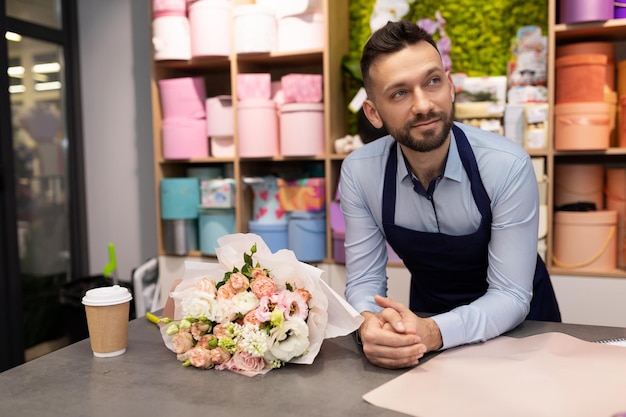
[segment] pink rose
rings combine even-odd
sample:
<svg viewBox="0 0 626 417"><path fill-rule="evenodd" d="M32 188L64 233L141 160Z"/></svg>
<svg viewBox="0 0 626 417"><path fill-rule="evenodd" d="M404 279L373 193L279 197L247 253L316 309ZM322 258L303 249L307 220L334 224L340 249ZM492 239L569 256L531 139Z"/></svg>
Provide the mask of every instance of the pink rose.
<svg viewBox="0 0 626 417"><path fill-rule="evenodd" d="M276 290L276 285L272 279L266 278L258 278L253 281L250 286L253 293L260 299L265 296L270 297Z"/></svg>
<svg viewBox="0 0 626 417"><path fill-rule="evenodd" d="M305 303L308 303L312 296L311 293L307 290L303 288L299 288L294 291L301 296Z"/></svg>
<svg viewBox="0 0 626 417"><path fill-rule="evenodd" d="M261 322L258 317L256 313L256 309L250 311L245 315L243 320L244 324L248 324L259 325Z"/></svg>
<svg viewBox="0 0 626 417"><path fill-rule="evenodd" d="M214 281L209 279L205 277L195 281L195 289L200 292L215 296L216 294L216 286Z"/></svg>
<svg viewBox="0 0 626 417"><path fill-rule="evenodd" d="M231 354L225 349L221 347L218 347L210 350L211 360L215 365L219 365L225 363L231 358Z"/></svg>
<svg viewBox="0 0 626 417"><path fill-rule="evenodd" d="M198 341L196 345L202 347L206 349L209 349L209 344L212 340L217 339L215 335L211 334L204 334Z"/></svg>
<svg viewBox="0 0 626 417"><path fill-rule="evenodd" d="M200 322L200 321L192 324L191 329L191 334L195 340L199 340L209 329L210 325L208 323Z"/></svg>
<svg viewBox="0 0 626 417"><path fill-rule="evenodd" d="M193 345L193 338L191 333L183 331L184 332L179 332L173 335L171 338L172 343L174 347L175 352L179 354L184 353L191 349Z"/></svg>
<svg viewBox="0 0 626 417"><path fill-rule="evenodd" d="M225 328L222 324L218 324L214 327L213 331L213 335L217 337L218 338L226 337L230 337L230 334Z"/></svg>
<svg viewBox="0 0 626 417"><path fill-rule="evenodd" d="M263 357L257 357L247 352L242 351L238 351L233 355L232 359L236 369L243 371L256 372L260 372L267 366Z"/></svg>
<svg viewBox="0 0 626 417"><path fill-rule="evenodd" d="M243 291L247 290L250 284L247 277L241 273L235 273L230 275L227 285L229 284L234 293L239 293Z"/></svg>
<svg viewBox="0 0 626 417"><path fill-rule="evenodd" d="M195 347L189 351L189 360L192 366L202 369L208 369L213 367L213 363L211 359L211 354L209 350L201 347Z"/></svg>
<svg viewBox="0 0 626 417"><path fill-rule="evenodd" d="M268 277L265 271L261 268L254 268L251 273L252 279L255 280L259 278L268 278Z"/></svg>
<svg viewBox="0 0 626 417"><path fill-rule="evenodd" d="M217 292L217 298L218 300L223 299L229 300L233 298L235 294L235 293L230 285L226 284L220 287Z"/></svg>

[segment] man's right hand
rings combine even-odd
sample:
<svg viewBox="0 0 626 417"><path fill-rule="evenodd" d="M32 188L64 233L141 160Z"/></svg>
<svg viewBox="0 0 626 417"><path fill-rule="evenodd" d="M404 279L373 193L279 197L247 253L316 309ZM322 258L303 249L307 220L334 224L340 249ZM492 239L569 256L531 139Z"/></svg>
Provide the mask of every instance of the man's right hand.
<svg viewBox="0 0 626 417"><path fill-rule="evenodd" d="M398 311L391 307L386 307L380 313L363 312L364 320L359 329L359 333L363 346L363 351L368 360L375 365L385 368L394 369L416 366L428 349L422 342L421 338L415 331L413 326L405 326L405 318ZM408 313L402 310L402 314Z"/></svg>

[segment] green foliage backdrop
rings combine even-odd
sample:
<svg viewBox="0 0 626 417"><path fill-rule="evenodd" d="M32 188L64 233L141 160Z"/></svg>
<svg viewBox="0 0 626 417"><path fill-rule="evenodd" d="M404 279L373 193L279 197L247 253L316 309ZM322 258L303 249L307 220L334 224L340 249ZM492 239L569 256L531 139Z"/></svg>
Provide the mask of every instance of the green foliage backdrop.
<svg viewBox="0 0 626 417"><path fill-rule="evenodd" d="M463 72L469 76L498 75L506 75L507 64L511 57L511 42L520 26L533 25L541 27L543 33L547 35L548 11L548 0L416 0L411 4L409 14L404 18L415 22L422 18L434 19L437 10L446 21L445 31L452 42L451 58L452 62L452 72ZM350 52L345 62L347 66L358 61L362 47L371 33L369 23L375 0L350 0ZM360 86L360 81L348 76L348 100L354 95ZM351 122L351 130L354 134L354 123Z"/></svg>

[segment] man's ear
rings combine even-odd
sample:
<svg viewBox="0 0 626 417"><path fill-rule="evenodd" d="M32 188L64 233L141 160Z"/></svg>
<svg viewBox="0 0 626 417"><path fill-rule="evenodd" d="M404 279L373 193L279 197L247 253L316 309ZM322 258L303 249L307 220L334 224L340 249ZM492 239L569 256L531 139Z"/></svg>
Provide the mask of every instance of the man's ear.
<svg viewBox="0 0 626 417"><path fill-rule="evenodd" d="M379 115L379 114L374 104L371 100L367 99L362 104L364 114L373 126L377 129L383 128L383 122Z"/></svg>
<svg viewBox="0 0 626 417"><path fill-rule="evenodd" d="M452 102L454 103L455 99L456 91L456 87L454 84L450 71L447 71L447 76L450 87L450 93Z"/></svg>

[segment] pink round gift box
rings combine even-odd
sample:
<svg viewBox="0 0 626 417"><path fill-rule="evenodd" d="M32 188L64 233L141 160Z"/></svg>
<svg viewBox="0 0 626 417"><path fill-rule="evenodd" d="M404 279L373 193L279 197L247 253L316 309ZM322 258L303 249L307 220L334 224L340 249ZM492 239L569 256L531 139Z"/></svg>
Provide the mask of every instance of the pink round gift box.
<svg viewBox="0 0 626 417"><path fill-rule="evenodd" d="M189 5L188 14L190 27L191 45L191 57L216 56L229 56L231 52L231 22L232 6L230 1L226 0L199 0Z"/></svg>
<svg viewBox="0 0 626 417"><path fill-rule="evenodd" d="M325 138L324 129L324 103L286 103L281 106L280 111L280 142L281 152L283 156L310 156L323 154Z"/></svg>
<svg viewBox="0 0 626 417"><path fill-rule="evenodd" d="M278 118L275 101L271 100L256 99L250 99L237 102L238 149L239 157L272 157L279 154L278 126Z"/></svg>

